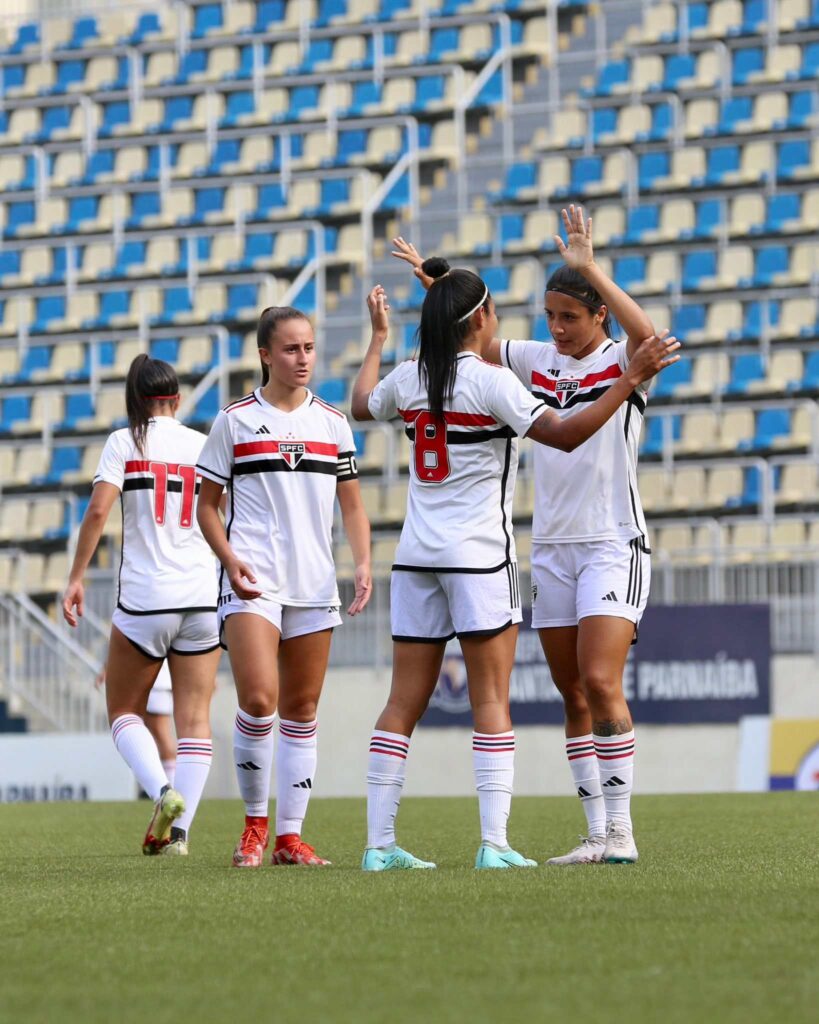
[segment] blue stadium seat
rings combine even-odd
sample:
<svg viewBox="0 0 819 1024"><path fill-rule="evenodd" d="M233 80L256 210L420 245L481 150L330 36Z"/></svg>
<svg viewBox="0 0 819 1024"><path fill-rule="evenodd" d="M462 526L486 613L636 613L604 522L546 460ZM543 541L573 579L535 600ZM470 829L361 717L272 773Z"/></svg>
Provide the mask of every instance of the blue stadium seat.
<svg viewBox="0 0 819 1024"><path fill-rule="evenodd" d="M696 73L696 54L674 54L667 57L665 61L662 89L668 92L676 92L680 81L694 77Z"/></svg>
<svg viewBox="0 0 819 1024"><path fill-rule="evenodd" d="M819 350L808 353L805 363L803 374L802 387L806 390L815 391L819 390Z"/></svg>
<svg viewBox="0 0 819 1024"><path fill-rule="evenodd" d="M60 425L61 429L71 430L75 429L79 419L94 418L94 405L91 394L87 392L66 395L63 421Z"/></svg>
<svg viewBox="0 0 819 1024"><path fill-rule="evenodd" d="M753 97L745 96L743 97L733 97L722 104L719 120L715 128L706 127L706 134L732 135L739 130L737 126L753 120Z"/></svg>
<svg viewBox="0 0 819 1024"><path fill-rule="evenodd" d="M620 258L615 261L614 278L623 289L628 290L633 286L644 282L646 270L646 258L640 254Z"/></svg>
<svg viewBox="0 0 819 1024"><path fill-rule="evenodd" d="M702 304L685 304L674 311L671 328L674 335L684 341L689 332L704 330L706 323L707 313L706 306ZM662 376L669 371L664 369Z"/></svg>
<svg viewBox="0 0 819 1024"><path fill-rule="evenodd" d="M100 137L107 137L113 135L117 126L130 123L131 116L129 103L125 99L102 104L103 116L99 131ZM114 151L109 149L112 159L112 170Z"/></svg>
<svg viewBox="0 0 819 1024"><path fill-rule="evenodd" d="M347 129L339 131L337 149L337 163L346 164L351 156L366 153L368 141L368 129Z"/></svg>
<svg viewBox="0 0 819 1024"><path fill-rule="evenodd" d="M617 129L618 119L618 110L614 108L602 107L592 108L592 131L595 142L599 141L600 137L614 133Z"/></svg>
<svg viewBox="0 0 819 1024"><path fill-rule="evenodd" d="M537 177L537 165L533 162L512 163L507 169L504 187L499 191L492 192L491 197L495 200L507 199L514 200L522 190L532 188L536 185Z"/></svg>
<svg viewBox="0 0 819 1024"><path fill-rule="evenodd" d="M14 89L20 88L24 86L29 65L21 63L19 64L5 64L2 69L3 73L3 90L7 93Z"/></svg>
<svg viewBox="0 0 819 1024"><path fill-rule="evenodd" d="M66 473L80 471L82 459L82 448L75 446L56 447L53 449L51 463L49 470L42 478L33 482L54 483L59 483Z"/></svg>
<svg viewBox="0 0 819 1024"><path fill-rule="evenodd" d="M4 277L15 277L20 273L21 259L20 251L16 250L0 250L0 283L2 283Z"/></svg>
<svg viewBox="0 0 819 1024"><path fill-rule="evenodd" d="M303 115L318 108L320 87L316 85L302 85L291 88L290 93L290 104L286 115L283 115L288 119L297 119Z"/></svg>
<svg viewBox="0 0 819 1024"><path fill-rule="evenodd" d="M40 132L29 136L29 141L44 142L50 140L54 132L69 127L73 108L68 106L55 106L43 108Z"/></svg>
<svg viewBox="0 0 819 1024"><path fill-rule="evenodd" d="M161 201L159 192L150 191L134 192L131 198L131 214L126 221L126 228L138 228L145 217L154 216L161 213Z"/></svg>
<svg viewBox="0 0 819 1024"><path fill-rule="evenodd" d="M224 212L225 188L213 186L194 190L194 212L190 220L194 223L201 223L205 221L209 214ZM182 218L183 223L188 218Z"/></svg>
<svg viewBox="0 0 819 1024"><path fill-rule="evenodd" d="M130 35L123 37L122 42L137 46L151 36L161 32L161 25L158 12L146 12L139 15L133 31Z"/></svg>
<svg viewBox="0 0 819 1024"><path fill-rule="evenodd" d="M8 237L14 237L17 233L18 229L24 225L33 224L36 219L35 203L31 200L16 202L8 202L5 204L6 214L6 226L3 233Z"/></svg>
<svg viewBox="0 0 819 1024"><path fill-rule="evenodd" d="M596 87L592 89L582 89L581 93L586 96L595 94L603 96L610 95L614 90L615 86L628 83L630 78L630 65L628 60L620 60L607 63L599 72Z"/></svg>
<svg viewBox="0 0 819 1024"><path fill-rule="evenodd" d="M430 35L429 56L432 60L437 61L443 60L446 54L459 49L460 31L458 27L448 26L433 29ZM427 63L426 55L419 62Z"/></svg>
<svg viewBox="0 0 819 1024"><path fill-rule="evenodd" d="M346 113L351 116L362 116L366 114L366 108L371 105L381 103L382 85L373 80L366 80L353 82L351 103Z"/></svg>
<svg viewBox="0 0 819 1024"><path fill-rule="evenodd" d="M299 69L302 72L309 74L314 72L316 64L332 61L334 45L334 38L321 37L311 39L306 53Z"/></svg>
<svg viewBox="0 0 819 1024"><path fill-rule="evenodd" d="M811 162L810 143L808 139L795 139L782 142L777 146L777 174L779 178L789 179L795 177L795 172L805 167L809 167Z"/></svg>
<svg viewBox="0 0 819 1024"><path fill-rule="evenodd" d="M652 385L651 394L653 399L673 397L678 386L691 384L693 369L691 360L683 358L662 371L656 378Z"/></svg>
<svg viewBox="0 0 819 1024"><path fill-rule="evenodd" d="M177 338L155 338L151 340L150 349L150 354L151 358L165 361L172 365L176 364L179 353L180 340Z"/></svg>
<svg viewBox="0 0 819 1024"><path fill-rule="evenodd" d="M257 261L270 262L275 249L276 237L273 232L256 232L246 234L244 256L237 269L252 267Z"/></svg>
<svg viewBox="0 0 819 1024"><path fill-rule="evenodd" d="M77 18L74 23L71 37L65 46L65 49L81 49L88 45L90 42L98 37L98 29L95 17L86 16Z"/></svg>
<svg viewBox="0 0 819 1024"><path fill-rule="evenodd" d="M645 204L630 208L627 212L626 228L623 236L623 240L630 243L638 243L642 241L646 232L653 231L659 229L660 209L659 204ZM611 242L615 242L615 238L612 238Z"/></svg>
<svg viewBox="0 0 819 1024"><path fill-rule="evenodd" d="M21 54L28 48L40 45L41 39L39 22L23 23L19 26L15 40L12 44L5 52L11 56Z"/></svg>
<svg viewBox="0 0 819 1024"><path fill-rule="evenodd" d="M666 178L670 171L670 156L667 150L640 154L638 158L638 183L641 190L647 190L653 188L655 180Z"/></svg>
<svg viewBox="0 0 819 1024"><path fill-rule="evenodd" d="M212 3L198 6L194 8L194 21L192 35L193 38L202 38L208 35L212 31L221 27L223 23L223 17L221 3Z"/></svg>
<svg viewBox="0 0 819 1024"><path fill-rule="evenodd" d="M125 240L118 252L112 272L113 276L126 276L132 266L144 266L146 255L146 241Z"/></svg>
<svg viewBox="0 0 819 1024"><path fill-rule="evenodd" d="M393 186L387 196L383 201L381 207L382 210L394 209L406 207L409 202L410 186L409 174L404 173Z"/></svg>
<svg viewBox="0 0 819 1024"><path fill-rule="evenodd" d="M173 321L177 315L191 312L193 307L190 292L186 286L164 288L163 297L162 320Z"/></svg>
<svg viewBox="0 0 819 1024"><path fill-rule="evenodd" d="M71 59L57 62L57 70L56 81L53 92L65 92L69 90L72 85L83 82L85 78L87 65L85 60L79 59Z"/></svg>
<svg viewBox="0 0 819 1024"><path fill-rule="evenodd" d="M755 434L748 444L755 450L771 448L777 438L790 436L792 427L792 415L790 410L779 408L763 409L757 414ZM745 447L740 441L740 448Z"/></svg>
<svg viewBox="0 0 819 1024"><path fill-rule="evenodd" d="M32 329L33 333L40 333L46 331L50 323L54 321L60 321L65 319L66 301L64 294L60 295L40 296L35 299L35 311Z"/></svg>
<svg viewBox="0 0 819 1024"><path fill-rule="evenodd" d="M255 212L255 216L260 219L265 219L266 215L272 210L287 206L287 201L284 195L281 182L276 182L269 184L263 184L258 187L257 196L257 208Z"/></svg>
<svg viewBox="0 0 819 1024"><path fill-rule="evenodd" d="M598 183L602 180L603 166L603 158L596 156L581 157L572 161L570 182L567 189L555 189L555 195L570 193L584 195L589 185Z"/></svg>
<svg viewBox="0 0 819 1024"><path fill-rule="evenodd" d="M97 367L109 369L116 363L116 342L108 340L97 343ZM91 374L91 362L92 346L88 345L85 350L83 366L78 371L69 371L66 375L66 380L88 380Z"/></svg>
<svg viewBox="0 0 819 1024"><path fill-rule="evenodd" d="M524 219L523 215L515 214L502 214L498 224L500 245L504 247L513 241L518 241L522 239L524 234Z"/></svg>
<svg viewBox="0 0 819 1024"><path fill-rule="evenodd" d="M740 170L741 152L739 145L728 144L714 147L707 150L706 167L706 173L704 180L693 178L691 183L694 188L702 184L711 185L719 184L727 174Z"/></svg>
<svg viewBox="0 0 819 1024"><path fill-rule="evenodd" d="M510 280L510 269L503 266L491 266L484 267L481 273L482 278L492 294L496 295L500 295L508 291Z"/></svg>
<svg viewBox="0 0 819 1024"><path fill-rule="evenodd" d="M214 386L208 390L205 394L199 401L194 411L189 418L189 422L200 424L210 424L219 412L220 407L218 387Z"/></svg>
<svg viewBox="0 0 819 1024"><path fill-rule="evenodd" d="M430 75L417 78L416 83L415 101L413 106L413 110L424 110L431 104L445 99L446 79L444 75Z"/></svg>
<svg viewBox="0 0 819 1024"><path fill-rule="evenodd" d="M227 303L226 314L230 317L236 317L241 310L251 308L255 309L257 304L257 285L253 284L236 284L234 285L229 285L227 291Z"/></svg>
<svg viewBox="0 0 819 1024"><path fill-rule="evenodd" d="M743 310L743 324L741 336L755 340L762 337L766 318L768 327L775 327L779 324L781 312L781 305L779 300L767 299L762 301L753 301L746 304ZM728 340L736 340L733 332L729 332Z"/></svg>
<svg viewBox="0 0 819 1024"><path fill-rule="evenodd" d="M668 432L668 442L680 441L682 429L682 416L678 415L671 416L656 416L648 418L641 448L641 454L648 456L658 456L662 454ZM667 371L663 371L662 377Z"/></svg>
<svg viewBox="0 0 819 1024"><path fill-rule="evenodd" d="M346 401L347 381L345 378L329 378L320 383L316 390L318 397L331 404L336 405L342 404Z"/></svg>
<svg viewBox="0 0 819 1024"><path fill-rule="evenodd" d="M753 381L764 379L766 375L761 356L755 352L736 356L733 360L729 382L726 388L728 394L746 393L748 384Z"/></svg>
<svg viewBox="0 0 819 1024"><path fill-rule="evenodd" d="M733 72L732 79L734 85L744 85L753 72L764 70L765 64L765 50L761 47L750 47L733 51Z"/></svg>
<svg viewBox="0 0 819 1024"><path fill-rule="evenodd" d="M0 432L9 432L15 423L30 421L32 400L30 396L13 395L2 398L2 416L0 420Z"/></svg>
<svg viewBox="0 0 819 1024"><path fill-rule="evenodd" d="M766 216L763 223L751 227L751 233L781 233L787 226L798 227L801 217L801 196L797 193L781 193L768 197L766 205Z"/></svg>
<svg viewBox="0 0 819 1024"><path fill-rule="evenodd" d="M16 379L22 382L30 381L34 372L42 370L46 370L50 367L53 351L53 347L49 345L32 345L29 348L21 365Z"/></svg>
<svg viewBox="0 0 819 1024"><path fill-rule="evenodd" d="M802 55L802 63L799 73L799 77L806 80L810 80L816 77L819 72L819 42L811 42L803 46Z"/></svg>
<svg viewBox="0 0 819 1024"><path fill-rule="evenodd" d="M689 252L684 255L682 271L682 290L696 292L698 289L701 281L715 277L717 272L717 253L710 249Z"/></svg>
<svg viewBox="0 0 819 1024"><path fill-rule="evenodd" d="M697 203L695 209L695 225L692 233L687 230L681 232L681 237L711 238L720 230L723 221L724 207L722 201L718 199L708 199Z"/></svg>
<svg viewBox="0 0 819 1024"><path fill-rule="evenodd" d="M733 26L729 28L728 35L743 35L756 33L761 31L769 17L768 6L768 0L744 0L743 11L743 19L740 26Z"/></svg>
<svg viewBox="0 0 819 1024"><path fill-rule="evenodd" d="M255 103L252 91L241 91L227 93L227 99L225 113L220 123L223 127L229 127L235 125L241 117L252 115L255 111Z"/></svg>
<svg viewBox="0 0 819 1024"><path fill-rule="evenodd" d="M88 326L104 327L110 325L113 318L128 314L130 307L130 292L123 289L117 289L102 292L99 297L99 314L95 321L90 322Z"/></svg>
<svg viewBox="0 0 819 1024"><path fill-rule="evenodd" d="M79 230L85 221L96 221L100 199L99 195L85 195L69 198L68 216L65 227L72 232ZM55 230L56 225L51 230Z"/></svg>
<svg viewBox="0 0 819 1024"><path fill-rule="evenodd" d="M648 132L637 132L636 141L663 141L669 139L672 131L674 118L671 104L666 102L653 104L651 111L651 126Z"/></svg>
<svg viewBox="0 0 819 1024"><path fill-rule="evenodd" d="M774 119L773 126L774 130L791 129L798 129L809 127L809 123L816 113L816 105L813 91L803 90L789 94L789 110L787 119ZM813 76L819 78L819 63Z"/></svg>
<svg viewBox="0 0 819 1024"><path fill-rule="evenodd" d="M769 246L758 249L755 254L755 271L752 283L757 286L766 286L774 284L777 276L789 273L789 258L788 249L784 246Z"/></svg>
<svg viewBox="0 0 819 1024"><path fill-rule="evenodd" d="M257 5L256 18L253 28L254 32L264 32L269 30L283 20L285 14L286 0L259 0Z"/></svg>
<svg viewBox="0 0 819 1024"><path fill-rule="evenodd" d="M176 96L167 98L164 102L164 116L159 126L161 132L173 132L176 121L189 120L193 116L194 96Z"/></svg>

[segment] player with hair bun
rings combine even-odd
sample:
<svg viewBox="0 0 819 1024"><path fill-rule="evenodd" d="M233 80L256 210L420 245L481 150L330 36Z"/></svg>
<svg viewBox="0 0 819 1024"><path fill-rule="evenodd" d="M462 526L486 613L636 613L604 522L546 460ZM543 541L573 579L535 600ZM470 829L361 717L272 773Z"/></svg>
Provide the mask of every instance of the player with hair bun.
<svg viewBox="0 0 819 1024"><path fill-rule="evenodd" d="M445 260L435 258L418 267L430 285L421 310L418 359L403 362L378 383L381 357L390 326L385 289L377 285L368 296L373 336L353 390L352 411L355 420L402 420L413 448L406 517L395 556L391 580L391 617L394 646L392 690L371 739L368 767L368 840L361 868L370 871L435 867L396 847L394 822L401 796L411 736L435 688L448 640L458 636L466 665L473 720L473 763L480 808L481 840L475 867L503 869L536 865L508 846L507 827L513 784L515 739L509 712L509 684L521 611L511 509L517 464L517 436L525 435L542 444L572 452L613 416L641 382L676 360L674 339L649 339L605 396L566 421L525 388L510 370L486 363L479 354L493 339L498 323L493 300L484 281L470 270L450 269Z"/></svg>
<svg viewBox="0 0 819 1024"><path fill-rule="evenodd" d="M637 487L637 449L648 394L647 381L633 390L627 401L589 442L570 454L539 446L534 449L535 503L532 532L532 626L537 629L555 683L564 700L567 760L587 819L587 834L568 854L550 859L552 865L605 862L630 863L638 859L630 812L634 755L633 723L623 691L624 665L649 596L650 547ZM546 285L545 312L553 343L490 339L483 349L484 358L508 368L566 424L606 399L633 366L656 329L641 308L607 276L594 260L591 217L585 222L581 206L561 211L568 242L554 238L565 264L551 275ZM429 287L422 258L411 244L396 238L394 255L411 264L420 280ZM627 341L612 340L611 312L626 331Z"/></svg>
<svg viewBox="0 0 819 1024"><path fill-rule="evenodd" d="M360 493L352 432L344 415L307 389L316 362L312 324L304 313L291 307L269 307L260 316L256 334L262 369L262 386L219 412L197 466L204 479L198 512L201 528L222 565L218 617L222 642L229 651L239 703L234 729L234 761L246 813L244 830L232 857L235 867L260 867L269 841L268 807L274 747L274 716L279 711L279 739L275 745L277 790L274 864L328 865L301 836L317 763L317 708L327 667L333 628L341 623L331 537L336 497L355 562L355 597L347 611L352 616L363 610L371 595L370 532ZM227 524L218 516L223 490L227 491Z"/></svg>
<svg viewBox="0 0 819 1024"><path fill-rule="evenodd" d="M77 547L62 605L65 620L74 627L84 611L83 579L115 500L121 499L123 515L123 543L116 610L113 614L105 680L106 699L114 743L144 791L155 801L154 812L143 842L144 854L188 854L188 833L210 769L212 750L209 711L220 653L216 628L216 576L214 559L195 521L199 478L195 466L206 437L175 419L180 400L177 376L171 365L143 354L133 359L126 380L128 427L112 433L105 444L94 479L93 492L79 531ZM173 712L178 739L174 786L166 775L155 740L143 722L149 695L167 657L174 698Z"/></svg>

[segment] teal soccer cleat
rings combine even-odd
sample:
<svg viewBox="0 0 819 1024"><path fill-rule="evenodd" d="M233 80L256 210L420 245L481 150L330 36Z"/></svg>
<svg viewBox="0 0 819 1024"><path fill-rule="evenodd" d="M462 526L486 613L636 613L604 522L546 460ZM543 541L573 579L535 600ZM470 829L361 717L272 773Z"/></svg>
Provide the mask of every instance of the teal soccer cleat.
<svg viewBox="0 0 819 1024"><path fill-rule="evenodd" d="M524 857L509 847L500 848L490 843L483 842L477 853L475 865L476 869L491 869L528 868L537 867L537 862Z"/></svg>
<svg viewBox="0 0 819 1024"><path fill-rule="evenodd" d="M399 847L395 846L390 848L366 848L361 865L362 871L412 870L436 868L436 864L421 860Z"/></svg>

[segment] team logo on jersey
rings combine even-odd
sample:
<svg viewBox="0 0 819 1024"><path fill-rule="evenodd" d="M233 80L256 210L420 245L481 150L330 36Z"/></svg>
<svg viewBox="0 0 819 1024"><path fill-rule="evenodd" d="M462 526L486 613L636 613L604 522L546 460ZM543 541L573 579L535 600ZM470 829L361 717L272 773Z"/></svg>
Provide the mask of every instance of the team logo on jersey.
<svg viewBox="0 0 819 1024"><path fill-rule="evenodd" d="M580 382L576 380L566 380L562 381L558 380L555 386L556 396L561 406L565 404L566 400L579 390Z"/></svg>
<svg viewBox="0 0 819 1024"><path fill-rule="evenodd" d="M282 457L290 469L295 469L305 453L305 444L302 442L279 442L279 453Z"/></svg>

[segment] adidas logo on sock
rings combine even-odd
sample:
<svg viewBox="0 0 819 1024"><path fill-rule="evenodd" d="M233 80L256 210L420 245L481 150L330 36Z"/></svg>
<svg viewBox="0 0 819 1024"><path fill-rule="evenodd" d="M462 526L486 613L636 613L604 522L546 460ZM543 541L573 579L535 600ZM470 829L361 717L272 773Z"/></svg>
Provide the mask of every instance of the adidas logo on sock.
<svg viewBox="0 0 819 1024"><path fill-rule="evenodd" d="M293 788L297 788L312 789L312 781L309 777L301 782L293 784Z"/></svg>
<svg viewBox="0 0 819 1024"><path fill-rule="evenodd" d="M257 435L264 434L269 435L270 431L265 424L260 427L254 433Z"/></svg>
<svg viewBox="0 0 819 1024"><path fill-rule="evenodd" d="M613 787L625 785L625 781L616 776L614 776L603 784L604 787Z"/></svg>
<svg viewBox="0 0 819 1024"><path fill-rule="evenodd" d="M237 767L243 769L251 771L256 771L261 770L261 766L258 765L251 761L247 761L242 763L237 763Z"/></svg>
<svg viewBox="0 0 819 1024"><path fill-rule="evenodd" d="M577 793L578 797L582 798L589 797L590 793L581 786L578 789Z"/></svg>
<svg viewBox="0 0 819 1024"><path fill-rule="evenodd" d="M604 600L618 602L618 599L614 591L611 591L601 599Z"/></svg>

